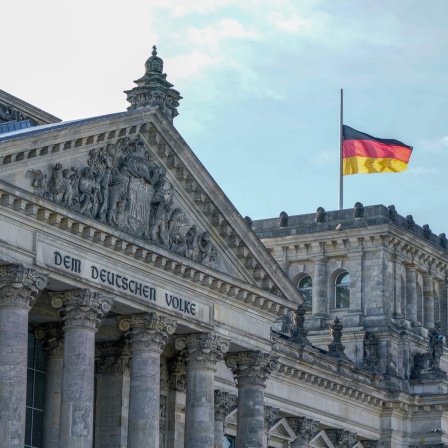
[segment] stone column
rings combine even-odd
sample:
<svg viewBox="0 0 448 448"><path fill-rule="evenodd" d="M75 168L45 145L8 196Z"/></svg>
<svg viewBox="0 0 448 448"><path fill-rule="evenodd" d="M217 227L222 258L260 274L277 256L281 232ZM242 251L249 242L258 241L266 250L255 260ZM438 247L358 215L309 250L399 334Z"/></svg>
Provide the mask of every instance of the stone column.
<svg viewBox="0 0 448 448"><path fill-rule="evenodd" d="M28 321L28 314L39 293L47 284L47 276L31 268L27 268L21 265L14 265L10 266L0 266L0 446L11 448L23 448L25 435L26 396L27 386Z"/></svg>
<svg viewBox="0 0 448 448"><path fill-rule="evenodd" d="M291 443L291 448L309 448L309 443L318 429L319 422L305 417L291 417L287 418L287 422L296 435L296 439Z"/></svg>
<svg viewBox="0 0 448 448"><path fill-rule="evenodd" d="M94 378L95 346L95 334L101 318L111 310L112 300L88 289L79 289L65 292L51 294L51 303L61 314L65 332L64 345L64 360L63 369L59 437L59 448L92 448L93 439Z"/></svg>
<svg viewBox="0 0 448 448"><path fill-rule="evenodd" d="M95 431L95 448L125 447L127 442L130 377L130 349L127 341L120 340L97 343L95 348L97 385L96 392Z"/></svg>
<svg viewBox="0 0 448 448"><path fill-rule="evenodd" d="M264 420L265 438L263 447L264 446L268 447L269 443L269 432L272 427L275 423L276 418L277 419L280 409L269 406L266 405L264 411Z"/></svg>
<svg viewBox="0 0 448 448"><path fill-rule="evenodd" d="M185 447L214 448L214 374L216 370L216 363L223 359L223 355L228 351L229 342L216 335L209 333L200 333L178 336L175 340L175 347L179 350L187 349L185 353L188 359L187 368L187 377L185 423Z"/></svg>
<svg viewBox="0 0 448 448"><path fill-rule="evenodd" d="M236 448L241 448L263 446L264 440L264 392L266 380L272 371L277 369L278 365L278 358L271 356L270 354L259 351L250 351L246 352L233 353L226 356L226 363L237 380L238 396L238 405L237 428Z"/></svg>
<svg viewBox="0 0 448 448"><path fill-rule="evenodd" d="M423 276L423 326L429 329L434 327L434 307L433 284L433 280L431 274L425 273Z"/></svg>
<svg viewBox="0 0 448 448"><path fill-rule="evenodd" d="M160 395L160 357L169 335L174 333L176 326L176 321L152 312L145 314L137 314L119 318L119 329L125 331L130 343L132 359L131 364L129 407L128 436L127 448L159 448Z"/></svg>
<svg viewBox="0 0 448 448"><path fill-rule="evenodd" d="M185 418L186 394L186 381L187 377L186 362L183 356L180 355L168 361L168 370L169 378L168 382L167 413L168 419L167 426L167 448L184 448Z"/></svg>
<svg viewBox="0 0 448 448"><path fill-rule="evenodd" d="M406 267L406 319L412 322L417 322L417 291L416 287L417 283L416 269L415 265L409 264Z"/></svg>
<svg viewBox="0 0 448 448"><path fill-rule="evenodd" d="M329 310L327 287L327 261L326 257L319 257L314 260L314 270L313 287L312 310L313 317L325 319L328 317L328 308Z"/></svg>
<svg viewBox="0 0 448 448"><path fill-rule="evenodd" d="M61 400L64 347L64 334L61 323L57 322L54 322L36 327L35 332L35 337L42 342L46 355L45 401L44 406L43 435L43 446L46 448L58 448Z"/></svg>
<svg viewBox="0 0 448 448"><path fill-rule="evenodd" d="M218 389L214 391L214 410L215 414L214 433L214 448L223 448L224 428L224 422L226 417L229 412L230 407L235 403L235 395Z"/></svg>

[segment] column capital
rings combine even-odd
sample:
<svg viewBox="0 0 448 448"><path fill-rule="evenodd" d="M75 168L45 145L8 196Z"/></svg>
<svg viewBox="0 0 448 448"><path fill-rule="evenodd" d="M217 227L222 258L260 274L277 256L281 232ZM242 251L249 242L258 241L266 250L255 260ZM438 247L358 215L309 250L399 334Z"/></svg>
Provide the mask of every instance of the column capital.
<svg viewBox="0 0 448 448"><path fill-rule="evenodd" d="M117 341L110 341L98 343L95 346L96 374L119 374L129 376L130 372L130 362L131 354L128 342L125 340L121 340Z"/></svg>
<svg viewBox="0 0 448 448"><path fill-rule="evenodd" d="M344 448L348 446L351 446L356 443L356 433L343 429L327 429L326 432L331 441L335 446L337 448Z"/></svg>
<svg viewBox="0 0 448 448"><path fill-rule="evenodd" d="M57 358L62 358L64 353L64 334L61 322L51 322L45 324L39 325L35 327L34 332L36 339L40 341L45 351L47 359L48 358L52 357Z"/></svg>
<svg viewBox="0 0 448 448"><path fill-rule="evenodd" d="M101 294L87 288L60 292L50 293L51 301L52 306L58 310L64 324L64 331L71 328L79 328L90 329L96 331L102 317L111 310L113 299L109 297L105 297Z"/></svg>
<svg viewBox="0 0 448 448"><path fill-rule="evenodd" d="M118 326L120 330L126 332L126 336L129 340L132 352L137 351L149 351L162 352L167 340L170 335L174 334L178 322L165 316L160 315L154 312L148 313L139 313L118 318Z"/></svg>
<svg viewBox="0 0 448 448"><path fill-rule="evenodd" d="M229 392L216 389L214 392L214 403L215 421L219 421L224 422L225 419L229 412L230 407L235 403L236 396Z"/></svg>
<svg viewBox="0 0 448 448"><path fill-rule="evenodd" d="M214 368L217 362L223 359L224 354L229 350L230 342L218 335L210 333L198 333L182 336L177 336L175 339L175 348L178 350L182 350L187 349L186 354L188 362L187 368Z"/></svg>
<svg viewBox="0 0 448 448"><path fill-rule="evenodd" d="M234 377L238 380L238 384L264 385L272 371L277 370L278 364L278 357L273 356L268 353L264 353L260 351L244 351L246 352L231 353L226 356L226 363L227 367L231 368Z"/></svg>
<svg viewBox="0 0 448 448"><path fill-rule="evenodd" d="M0 307L5 306L15 306L30 309L37 297L40 291L44 289L48 281L48 275L40 272L33 268L26 267L20 264L15 265L0 266Z"/></svg>
<svg viewBox="0 0 448 448"><path fill-rule="evenodd" d="M294 433L296 437L295 442L300 442L306 444L308 444L318 429L319 422L305 417L291 417L287 419L288 425L290 426Z"/></svg>

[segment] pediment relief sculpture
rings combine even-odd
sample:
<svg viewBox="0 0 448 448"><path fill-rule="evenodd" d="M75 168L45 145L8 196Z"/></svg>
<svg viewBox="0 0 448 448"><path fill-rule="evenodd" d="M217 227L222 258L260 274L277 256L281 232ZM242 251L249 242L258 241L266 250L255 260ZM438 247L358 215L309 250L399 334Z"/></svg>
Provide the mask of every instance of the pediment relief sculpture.
<svg viewBox="0 0 448 448"><path fill-rule="evenodd" d="M191 222L183 209L176 203L174 186L167 177L165 168L158 163L141 138L138 136L132 139L128 137L120 138L116 143L92 149L85 166L65 166L61 163L56 163L46 174L39 169L27 170L26 177L31 181L35 194L89 217L170 250L180 255L211 267L217 267L217 252L207 231L201 231L196 224Z"/></svg>

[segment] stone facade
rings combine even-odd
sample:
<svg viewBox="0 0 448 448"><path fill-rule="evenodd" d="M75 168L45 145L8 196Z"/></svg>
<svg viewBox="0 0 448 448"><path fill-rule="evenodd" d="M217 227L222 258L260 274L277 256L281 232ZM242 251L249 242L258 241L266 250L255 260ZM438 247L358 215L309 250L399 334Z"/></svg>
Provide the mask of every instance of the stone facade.
<svg viewBox="0 0 448 448"><path fill-rule="evenodd" d="M135 88L126 92L131 105L127 112L67 123L54 121L50 127L35 126L18 133L0 133L0 220L3 232L0 241L0 447L179 448L264 447L397 448L447 445L447 360L443 352L447 330L447 238L417 225L411 217L402 218L394 207L355 205L353 209L334 212L318 207L315 214L294 216L282 211L278 217L257 222L240 216L172 125L181 98L163 74L163 62L154 49ZM306 276L310 301L307 313L298 285ZM17 99L13 105L25 117L32 111ZM36 364L36 345L46 357ZM33 388L27 390L27 376L34 375ZM39 117L52 121L42 110Z"/></svg>

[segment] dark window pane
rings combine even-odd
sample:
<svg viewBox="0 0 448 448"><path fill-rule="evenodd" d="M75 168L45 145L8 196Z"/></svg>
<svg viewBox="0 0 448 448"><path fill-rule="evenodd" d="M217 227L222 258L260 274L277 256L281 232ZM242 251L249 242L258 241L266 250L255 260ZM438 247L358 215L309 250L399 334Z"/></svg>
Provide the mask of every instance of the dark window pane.
<svg viewBox="0 0 448 448"><path fill-rule="evenodd" d="M299 283L299 288L311 288L312 286L312 280L310 276L306 276L301 279Z"/></svg>
<svg viewBox="0 0 448 448"><path fill-rule="evenodd" d="M33 413L33 417L32 440L32 446L36 448L42 448L43 444L42 440L43 426L43 417L44 413L40 411L34 411Z"/></svg>
<svg viewBox="0 0 448 448"><path fill-rule="evenodd" d="M27 392L26 405L29 406L33 406L33 395L34 371L29 369L27 371Z"/></svg>
<svg viewBox="0 0 448 448"><path fill-rule="evenodd" d="M44 401L45 379L45 374L43 373L37 372L35 373L34 396L34 402L33 407L39 409L44 409Z"/></svg>
<svg viewBox="0 0 448 448"><path fill-rule="evenodd" d="M299 290L304 300L304 307L306 311L312 311L312 289L306 289L304 290Z"/></svg>
<svg viewBox="0 0 448 448"><path fill-rule="evenodd" d="M235 439L234 437L225 435L224 438L223 444L223 448L235 448Z"/></svg>
<svg viewBox="0 0 448 448"><path fill-rule="evenodd" d="M336 308L348 308L350 305L350 288L347 286L337 286L336 289Z"/></svg>
<svg viewBox="0 0 448 448"><path fill-rule="evenodd" d="M33 335L29 333L28 336L28 368L33 368L34 364L34 337Z"/></svg>
<svg viewBox="0 0 448 448"><path fill-rule="evenodd" d="M26 420L25 439L25 444L27 445L31 445L31 440L32 420L32 410L29 408L27 408L26 411Z"/></svg>
<svg viewBox="0 0 448 448"><path fill-rule="evenodd" d="M35 366L36 370L45 371L45 354L42 345L36 341L35 350Z"/></svg>

